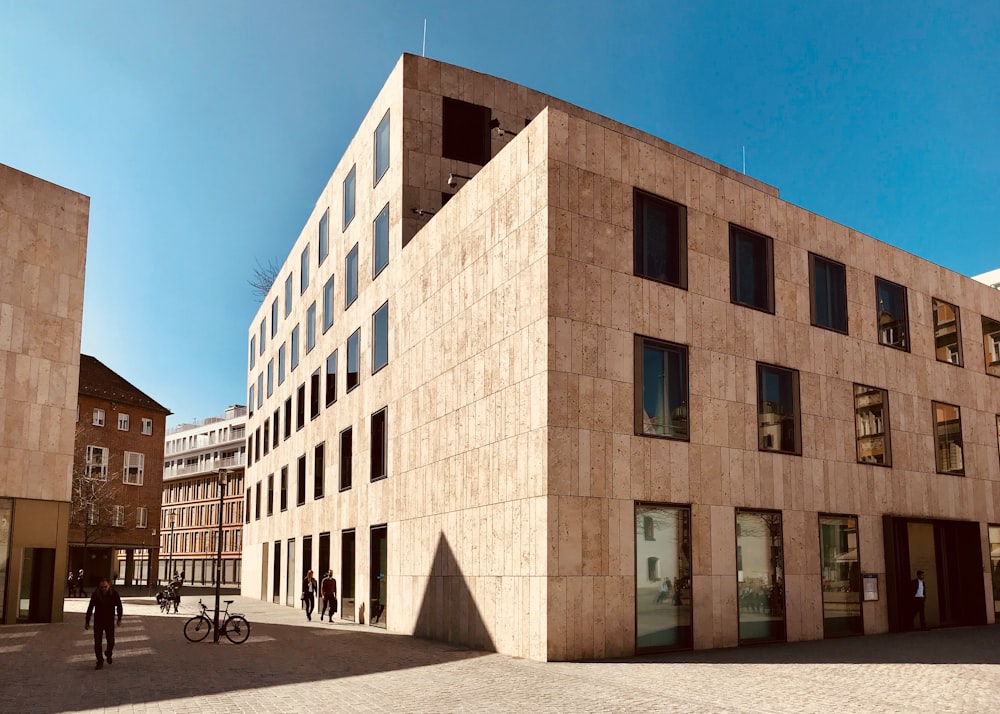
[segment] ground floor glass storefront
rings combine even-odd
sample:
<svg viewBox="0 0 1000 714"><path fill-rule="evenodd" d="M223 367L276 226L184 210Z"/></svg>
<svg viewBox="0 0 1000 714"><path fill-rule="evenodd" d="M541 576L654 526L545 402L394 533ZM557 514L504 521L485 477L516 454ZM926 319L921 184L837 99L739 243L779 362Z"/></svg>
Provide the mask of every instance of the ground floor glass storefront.
<svg viewBox="0 0 1000 714"><path fill-rule="evenodd" d="M739 637L740 643L782 641L786 638L784 572L782 538L782 518L780 512L751 511L737 510L736 515L736 529Z"/></svg>
<svg viewBox="0 0 1000 714"><path fill-rule="evenodd" d="M823 600L824 637L834 637L861 634L863 630L861 603L861 577L858 547L857 516L843 516L821 515L819 519Z"/></svg>
<svg viewBox="0 0 1000 714"><path fill-rule="evenodd" d="M651 504L637 504L635 510L636 576L636 649L642 651L665 649L683 649L692 647L692 605L691 598L690 509L685 507Z"/></svg>

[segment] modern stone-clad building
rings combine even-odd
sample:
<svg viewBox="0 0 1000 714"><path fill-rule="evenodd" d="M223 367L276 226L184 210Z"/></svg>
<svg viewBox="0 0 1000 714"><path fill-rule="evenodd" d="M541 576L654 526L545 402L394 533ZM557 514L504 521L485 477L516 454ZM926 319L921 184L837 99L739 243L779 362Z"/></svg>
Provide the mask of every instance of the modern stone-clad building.
<svg viewBox="0 0 1000 714"><path fill-rule="evenodd" d="M915 571L925 570L928 626L994 623L1000 589L1000 292L784 201L776 189L625 125L503 80L416 56L402 56L318 198L250 329L243 593L297 607L304 571L332 569L340 582L342 616L389 629L540 660L582 659L882 632L911 627Z"/></svg>
<svg viewBox="0 0 1000 714"><path fill-rule="evenodd" d="M69 516L90 198L0 163L0 625L21 622L62 622L62 596L67 569L67 533Z"/></svg>

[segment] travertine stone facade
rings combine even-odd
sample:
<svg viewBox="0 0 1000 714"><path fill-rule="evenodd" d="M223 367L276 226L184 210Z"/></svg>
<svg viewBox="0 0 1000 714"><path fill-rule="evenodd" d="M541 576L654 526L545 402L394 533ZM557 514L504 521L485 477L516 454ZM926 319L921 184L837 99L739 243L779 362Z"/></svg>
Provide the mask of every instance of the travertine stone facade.
<svg viewBox="0 0 1000 714"><path fill-rule="evenodd" d="M54 621L62 620L61 595L66 557L66 534L73 454L89 208L90 198L0 164L0 501L11 498L11 513L0 536L0 562L5 566L6 590L0 574L0 590L8 594L0 621L7 623L16 621L23 549L28 548L55 548L54 581L46 591L47 604L37 603L31 617Z"/></svg>
<svg viewBox="0 0 1000 714"><path fill-rule="evenodd" d="M254 353L247 386L257 388L275 359L274 393L252 397L248 431L259 443L265 420L280 419L281 439L248 463L243 593L297 605L302 575L318 561L274 564L274 545L331 534L331 566L341 582L356 578L352 618L385 604L381 623L393 629L542 660L629 656L637 650L636 504L672 504L690 510L692 647L731 647L741 641L736 515L743 508L780 513L785 637L791 641L825 636L818 516L843 513L857 523L855 553L863 573L876 576L879 597L861 604L865 633L885 632L896 620L898 565L886 563L885 517L930 524L959 521L978 523L984 621L994 621L986 524L1000 520L1000 463L997 440L1000 383L986 373L980 315L1000 318L999 292L780 200L777 190L621 124L493 77L404 54L324 190L247 335ZM636 335L687 347L690 440L651 438L636 431ZM635 188L686 206L687 290L636 276L633 234ZM758 451L758 362L798 371L800 455ZM772 238L774 314L734 304L730 298L730 225ZM489 160L483 167L442 157L442 96L487 107L507 133L489 132ZM893 460L891 469L857 462L853 384L888 390ZM848 334L815 327L810 313L810 252L846 266ZM875 277L907 287L910 351L879 345ZM965 476L938 474L931 401L960 405ZM964 367L936 361L931 298L960 306ZM369 480L371 415L387 407L387 479ZM255 512L255 487L288 467L288 509ZM326 405L322 375L319 414L310 418L311 376L337 350L337 402ZM372 315L388 301L388 365L373 372ZM389 265L373 277L373 220L389 205ZM389 112L390 168L376 185L373 179L374 131ZM299 324L302 362L278 385L277 354ZM346 341L360 328L360 385L345 394ZM343 181L356 165L358 213L342 232ZM352 484L340 491L340 433L353 428ZM358 244L358 300L345 308L345 256ZM284 437L286 400L295 419L300 385L306 398L305 424ZM314 448L326 444L323 498L314 498ZM371 527L387 527L385 578L369 539ZM322 330L323 285L334 276L334 324ZM329 257L318 260L318 223L329 209ZM306 315L317 304L317 344L306 352ZM305 457L307 495L297 506L296 479L298 458ZM300 295L300 257L308 245L310 282ZM354 531L353 570L343 556L344 531ZM285 279L294 281L290 313L286 318Z"/></svg>

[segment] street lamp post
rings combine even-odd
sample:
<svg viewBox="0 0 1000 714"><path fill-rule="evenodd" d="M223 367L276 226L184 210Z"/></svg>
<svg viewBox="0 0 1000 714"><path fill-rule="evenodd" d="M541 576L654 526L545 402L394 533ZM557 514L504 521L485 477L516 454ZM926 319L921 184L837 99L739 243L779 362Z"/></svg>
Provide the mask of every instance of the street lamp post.
<svg viewBox="0 0 1000 714"><path fill-rule="evenodd" d="M176 518L176 514L175 509L171 508L168 514L168 519L170 527L170 536L168 542L168 567L166 571L166 579L168 583L172 577L172 558L175 550L174 543L174 529Z"/></svg>
<svg viewBox="0 0 1000 714"><path fill-rule="evenodd" d="M215 605L214 628L214 642L219 642L220 637L219 622L222 564L223 520L223 501L228 479L228 470L220 469L218 473L219 502L218 509L218 524L216 570L215 579Z"/></svg>

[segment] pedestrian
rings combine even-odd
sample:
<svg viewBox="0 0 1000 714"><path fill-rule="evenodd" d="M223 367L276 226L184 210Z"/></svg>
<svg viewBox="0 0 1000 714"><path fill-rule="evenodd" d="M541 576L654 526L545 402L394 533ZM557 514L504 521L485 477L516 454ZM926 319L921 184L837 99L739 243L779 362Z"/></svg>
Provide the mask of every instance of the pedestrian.
<svg viewBox="0 0 1000 714"><path fill-rule="evenodd" d="M659 604L668 598L670 594L671 586L669 577L665 577L659 589L659 593L655 601L655 604Z"/></svg>
<svg viewBox="0 0 1000 714"><path fill-rule="evenodd" d="M315 604L315 599L318 589L318 585L312 570L309 570L303 582L302 598L306 611L307 619L311 622L311 617Z"/></svg>
<svg viewBox="0 0 1000 714"><path fill-rule="evenodd" d="M321 587L322 603L321 622L325 613L329 612L329 622L332 623L334 614L337 612L337 583L334 577L332 569L327 571L326 577L322 580Z"/></svg>
<svg viewBox="0 0 1000 714"><path fill-rule="evenodd" d="M76 581L77 587L77 596L82 597L86 597L86 593L84 585L84 571L82 568L78 570Z"/></svg>
<svg viewBox="0 0 1000 714"><path fill-rule="evenodd" d="M184 576L183 572L178 574L176 570L169 586L169 590L173 604L174 612L177 614L181 600L181 590L184 580Z"/></svg>
<svg viewBox="0 0 1000 714"><path fill-rule="evenodd" d="M927 594L927 587L924 578L924 571L917 570L917 577L911 581L911 585L910 590L912 598L912 608L911 623L915 618L919 618L920 624L922 630L927 630L925 615L925 606Z"/></svg>
<svg viewBox="0 0 1000 714"><path fill-rule="evenodd" d="M94 630L94 648L96 659L95 669L102 669L105 655L109 665L112 664L112 658L115 641L115 628L116 624L120 625L123 613L122 603L118 592L111 586L107 577L101 577L98 588L92 595L85 616L85 630L90 628L91 618L93 614ZM107 647L102 654L102 637L106 637Z"/></svg>
<svg viewBox="0 0 1000 714"><path fill-rule="evenodd" d="M71 569L68 574L67 583L67 597L74 597L76 589L75 579L75 575Z"/></svg>

